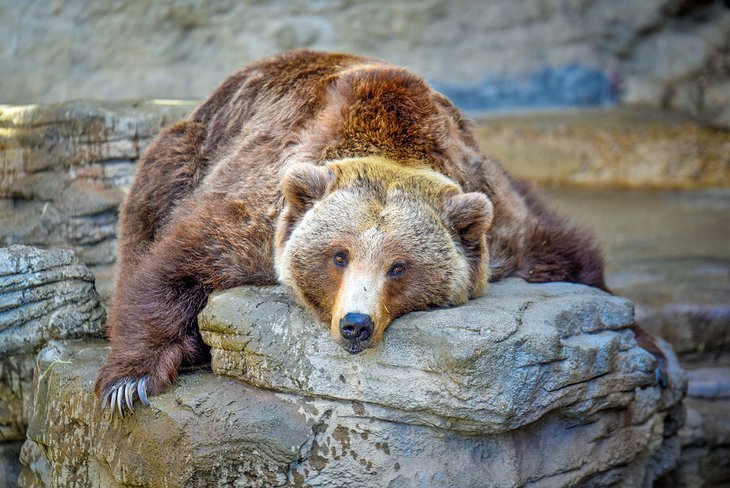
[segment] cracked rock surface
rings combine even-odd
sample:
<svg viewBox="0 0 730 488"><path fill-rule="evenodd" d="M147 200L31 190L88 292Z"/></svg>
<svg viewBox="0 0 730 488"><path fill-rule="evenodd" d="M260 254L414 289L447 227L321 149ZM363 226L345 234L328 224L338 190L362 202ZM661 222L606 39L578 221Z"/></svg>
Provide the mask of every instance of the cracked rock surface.
<svg viewBox="0 0 730 488"><path fill-rule="evenodd" d="M669 346L662 344L668 354L671 389L661 390L653 385L655 359L637 346L629 329L633 307L626 301L580 285L559 284L531 285L515 279L491 286L486 296L461 307L410 314L393 322L380 347L352 357L328 338L329 331L298 307L287 288L239 288L214 295L199 320L204 338L212 347L214 373L204 370L183 373L169 392L152 398L152 406L125 418L102 416L91 386L107 350L104 342L50 343L37 357L36 371L48 371L42 379L37 377L27 440L22 449L20 485L74 486L157 486L162 479L167 486L341 486L345 479L350 486L554 486L579 484L640 486L661 476L675 465L680 447L677 432L683 423L682 397L686 381Z"/></svg>
<svg viewBox="0 0 730 488"><path fill-rule="evenodd" d="M244 486L272 486L286 482L286 466L306 441L311 429L297 403L278 398L276 394L248 386L240 382L204 371L181 375L168 393L152 398L152 407L137 410L133 417L101 415L99 403L92 390L96 374L108 349L107 343L100 341L49 344L37 356L37 370L47 372L43 379L35 378L35 393L26 440L20 455L24 468L19 480L19 486L97 486L101 487L136 486L217 486L236 480Z"/></svg>
<svg viewBox="0 0 730 488"><path fill-rule="evenodd" d="M72 251L63 249L43 250L27 246L16 245L0 249L0 357L35 352L48 340L55 339L75 338L92 335L98 336L102 334L105 312L94 286L95 277L84 264L80 263Z"/></svg>

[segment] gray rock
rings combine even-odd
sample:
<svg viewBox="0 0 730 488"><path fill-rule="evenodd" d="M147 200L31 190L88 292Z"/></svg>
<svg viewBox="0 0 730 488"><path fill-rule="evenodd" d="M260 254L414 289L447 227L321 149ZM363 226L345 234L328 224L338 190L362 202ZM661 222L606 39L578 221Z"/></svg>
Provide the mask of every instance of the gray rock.
<svg viewBox="0 0 730 488"><path fill-rule="evenodd" d="M0 248L0 486L14 485L20 468L17 456L20 450L20 442L25 439L28 415L33 400L32 385L36 353L48 340L101 335L105 314L94 287L94 276L75 256L71 250L56 250L46 251L26 246L12 246L8 248Z"/></svg>
<svg viewBox="0 0 730 488"><path fill-rule="evenodd" d="M687 408L687 421L679 432L682 448L680 460L675 469L670 472L666 479L665 486L688 488L699 486L726 486L730 481L730 401L730 366L696 366L688 371L688 396L685 401Z"/></svg>
<svg viewBox="0 0 730 488"><path fill-rule="evenodd" d="M668 340L682 361L702 361L704 357L713 358L730 352L730 248L730 228L727 224L727 217L730 213L730 191L723 189L699 191L631 192L588 189L545 192L548 201L581 225L594 230L605 251L607 267L606 276L609 288L619 295L627 297L635 304L637 322L653 333Z"/></svg>
<svg viewBox="0 0 730 488"><path fill-rule="evenodd" d="M387 333L382 346L353 358L330 339L327 327L316 327L283 287L260 289L243 287L212 296L198 321L205 341L212 346L213 369L261 387L290 393L299 392L338 399L359 401L403 411L401 421L477 433L500 433L521 428L555 409L585 415L606 407L625 407L632 401L634 388L652 384L655 364L653 357L635 345L632 334L625 329L633 323L633 308L628 301L582 286L563 284L527 285L518 278L492 285L485 296L460 307L436 311L411 313L396 320Z"/></svg>
<svg viewBox="0 0 730 488"><path fill-rule="evenodd" d="M44 345L48 340L102 335L105 313L94 287L94 276L85 265L81 264L72 251L59 249L53 250L42 250L27 246L12 246L7 248L0 248L0 357L34 352Z"/></svg>
<svg viewBox="0 0 730 488"><path fill-rule="evenodd" d="M654 359L638 347L627 328L633 313L629 302L577 284L528 285L516 279L492 286L486 297L461 307L407 315L392 324L381 347L354 357L339 350L325 330L302 311L285 288L240 288L216 295L200 318L204 335L213 345L214 367L267 387L263 389L203 370L183 372L171 390L152 399L152 407L138 407L131 418L103 415L91 387L107 349L102 342L49 343L37 356L36 370L46 373L35 378L27 439L22 448L20 486L158 486L161 479L169 486L341 486L345 479L350 486L485 486L646 485L672 468L679 456L684 377L669 346L661 343L669 359L672 389L652 387Z"/></svg>
<svg viewBox="0 0 730 488"><path fill-rule="evenodd" d="M685 400L687 410L685 426L679 431L679 436L682 446L681 456L676 468L665 477L663 486L671 487L690 488L701 486L726 486L730 480L730 404L726 401L721 401L690 397Z"/></svg>
<svg viewBox="0 0 730 488"><path fill-rule="evenodd" d="M641 261L636 261L621 271L609 274L609 285L623 295L631 297L636 305L636 320L652 332L670 341L678 354L684 358L691 358L714 353L724 353L730 351L730 303L727 298L730 294L730 259L723 257L702 257L696 258L678 257L662 258L658 256Z"/></svg>
<svg viewBox="0 0 730 488"><path fill-rule="evenodd" d="M12 441L21 441L25 439L25 432L27 425L27 416L32 400L32 384L35 361L35 354L21 354L12 356L0 356L0 443Z"/></svg>
<svg viewBox="0 0 730 488"><path fill-rule="evenodd" d="M47 371L42 380L37 378L27 441L22 448L20 486L158 486L162 479L169 486L341 486L344 479L352 486L557 486L587 482L604 487L617 480L634 486L651 477L664 465L672 466L678 455L676 433L679 403L668 407L657 388L635 389L629 408L611 408L610 401L596 412L557 409L518 430L486 435L397 421L404 413L376 404L265 390L205 371L184 372L169 392L152 398L151 408L137 408L134 416L123 419L102 414L91 387L107 349L102 342L50 343L37 357L37 370ZM670 350L673 379L682 381Z"/></svg>
<svg viewBox="0 0 730 488"><path fill-rule="evenodd" d="M643 36L632 48L623 73L627 80L624 92L624 100L629 103L659 107L689 113L716 126L728 127L727 101L730 97L730 87L728 83L727 54L730 47L730 11L720 2L709 2L702 6L698 4L674 2L665 12L670 15L661 20L661 28L654 28ZM678 6L689 11L681 12L671 12Z"/></svg>
<svg viewBox="0 0 730 488"><path fill-rule="evenodd" d="M0 355L0 486L16 486L18 474L21 468L19 458L20 449L24 439L27 426L27 416L33 397L32 391L33 369L36 361L33 354L21 355L6 357Z"/></svg>
<svg viewBox="0 0 730 488"><path fill-rule="evenodd" d="M133 417L110 419L108 413L101 415L99 402L93 393L93 383L108 349L104 342L50 343L37 356L37 370L47 372L43 379L36 378L35 395L26 440L20 457L24 467L19 480L19 486L161 486L201 487L216 486L278 486L287 480L287 465L298 456L300 446L306 443L312 432L303 412L298 411L305 402L296 403L269 392L250 387L232 379L201 372L182 374L170 392L152 398L152 408L138 408Z"/></svg>
<svg viewBox="0 0 730 488"><path fill-rule="evenodd" d="M0 183L0 245L25 244L41 247L62 247L74 250L82 261L99 277L102 295L106 298L110 295L113 283L113 265L116 259L116 230L119 206L131 181L137 159L161 127L181 118L191 109L191 105L180 102L149 101L136 103L84 102L0 108L0 165L3 169Z"/></svg>
<svg viewBox="0 0 730 488"><path fill-rule="evenodd" d="M19 458L20 451L23 443L22 441L18 441L14 442L8 442L0 443L0 486L8 487L17 486L17 479L22 467Z"/></svg>
<svg viewBox="0 0 730 488"><path fill-rule="evenodd" d="M630 485L657 478L673 467L681 446L676 434L683 421L681 399L686 382L667 343L661 343L671 361L672 388L662 392L653 387L654 358L637 346L627 327L633 323L632 306L627 301L584 286L565 284L528 285L515 278L491 286L485 296L458 308L408 314L392 323L380 347L353 357L333 343L325 326L318 325L296 305L287 288L240 288L213 295L198 320L205 341L211 345L214 371L243 379L250 384L290 395L312 395L319 411L329 412L311 445L308 456L290 468L299 478L324 487L346 475L365 485L460 485L521 486L530 481L547 486L589 482L599 487L618 481ZM596 445L594 435L611 424L618 428ZM398 453L398 465L388 464L389 454ZM520 452L522 464L514 463L515 448ZM324 400L341 407L320 407ZM389 452L381 453L385 441Z"/></svg>

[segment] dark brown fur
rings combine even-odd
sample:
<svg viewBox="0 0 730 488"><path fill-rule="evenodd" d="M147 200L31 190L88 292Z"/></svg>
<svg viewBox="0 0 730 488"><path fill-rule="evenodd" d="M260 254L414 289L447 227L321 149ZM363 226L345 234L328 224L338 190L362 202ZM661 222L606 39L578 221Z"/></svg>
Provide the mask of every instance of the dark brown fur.
<svg viewBox="0 0 730 488"><path fill-rule="evenodd" d="M281 184L283 169L302 160L320 165L329 160L378 154L406 166L427 166L455 180L465 191L486 193L494 207L494 218L486 239L492 259L491 280L517 275L531 282L564 281L583 283L605 289L602 257L589 235L548 211L526 185L513 181L497 163L484 157L474 140L470 124L452 104L409 71L377 61L348 55L297 51L261 61L228 78L189 118L162 131L143 156L120 218L119 273L107 331L113 347L95 385L99 394L122 378L147 376L150 395L168 389L182 362L198 360L204 354L195 319L212 291L240 285L270 285L277 282L272 255L276 221L284 205Z"/></svg>

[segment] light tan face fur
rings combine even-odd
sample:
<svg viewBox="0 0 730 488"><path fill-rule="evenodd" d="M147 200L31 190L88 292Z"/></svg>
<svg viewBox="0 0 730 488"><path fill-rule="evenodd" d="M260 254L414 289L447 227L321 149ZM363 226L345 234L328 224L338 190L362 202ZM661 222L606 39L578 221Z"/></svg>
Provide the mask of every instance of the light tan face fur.
<svg viewBox="0 0 730 488"><path fill-rule="evenodd" d="M315 185L310 207L300 205L293 193L303 188L284 188L289 207L300 207L295 211L304 211L300 218L282 219L277 230L276 262L280 281L293 287L301 301L323 321L330 323L333 340L353 353L379 344L385 330L394 318L405 313L434 306L453 305L465 302L475 291L470 266L455 230L451 228L444 204L445 199L463 196L451 180L429 170L410 170L375 158L330 163L326 168L304 168L322 173L327 189ZM344 338L341 332L341 320L348 314L365 314L372 319L373 333L365 340ZM478 203L489 213L486 226L491 222L491 206L484 196ZM488 258L485 245L482 260L485 265ZM485 284L479 282L477 295ZM306 187L310 174L303 179ZM303 184L299 178L295 186Z"/></svg>

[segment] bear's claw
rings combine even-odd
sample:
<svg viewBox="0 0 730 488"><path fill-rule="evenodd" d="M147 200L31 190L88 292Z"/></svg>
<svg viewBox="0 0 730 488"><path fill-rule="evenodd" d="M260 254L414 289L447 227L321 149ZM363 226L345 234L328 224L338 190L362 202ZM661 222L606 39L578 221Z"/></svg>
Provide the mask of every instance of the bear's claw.
<svg viewBox="0 0 730 488"><path fill-rule="evenodd" d="M109 403L112 419L116 408L120 416L124 417L124 413L125 403L130 412L134 412L134 398L135 393L143 405L148 406L150 405L147 395L147 377L143 377L139 379L129 378L123 378L107 388L105 392L102 396L101 407L103 413Z"/></svg>

